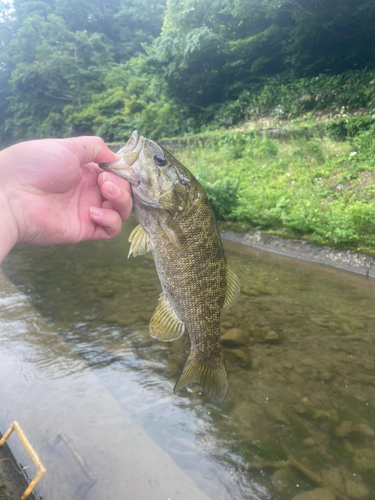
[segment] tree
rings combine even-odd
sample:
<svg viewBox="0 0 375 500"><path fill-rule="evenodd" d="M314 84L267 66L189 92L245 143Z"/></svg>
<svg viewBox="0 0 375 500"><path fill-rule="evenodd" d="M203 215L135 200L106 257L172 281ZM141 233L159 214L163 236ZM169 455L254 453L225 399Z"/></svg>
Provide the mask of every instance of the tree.
<svg viewBox="0 0 375 500"><path fill-rule="evenodd" d="M112 59L111 53L101 40L101 36L97 34L89 34L85 31L72 32L67 29L62 18L51 14L45 19L38 15L33 15L24 21L11 48L18 61L10 78L12 93L10 100L10 110L13 116L7 122L7 128L11 130L15 139L31 138L36 136L59 135L64 134L64 120L69 112L89 101L91 94L102 90L106 67L110 66Z"/></svg>

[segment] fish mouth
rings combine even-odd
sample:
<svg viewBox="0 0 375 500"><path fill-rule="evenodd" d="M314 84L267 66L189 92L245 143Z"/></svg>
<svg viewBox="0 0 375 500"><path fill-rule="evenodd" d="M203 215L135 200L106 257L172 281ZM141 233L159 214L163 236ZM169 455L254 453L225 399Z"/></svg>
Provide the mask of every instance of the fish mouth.
<svg viewBox="0 0 375 500"><path fill-rule="evenodd" d="M120 150L123 151L125 155L126 154L133 152L136 148L141 138L140 133L136 130L134 130L131 135L131 136L124 147Z"/></svg>
<svg viewBox="0 0 375 500"><path fill-rule="evenodd" d="M111 172L130 181L131 182L135 173L134 165L138 159L144 145L145 139L141 136L137 130L134 130L125 146L116 153L119 158L117 161L110 163L103 163L99 164L99 167L106 171Z"/></svg>

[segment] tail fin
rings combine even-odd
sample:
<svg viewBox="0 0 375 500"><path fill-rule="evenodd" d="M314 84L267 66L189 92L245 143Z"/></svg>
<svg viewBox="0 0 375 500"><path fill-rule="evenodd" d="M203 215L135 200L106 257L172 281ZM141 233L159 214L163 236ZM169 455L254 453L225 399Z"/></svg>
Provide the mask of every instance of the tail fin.
<svg viewBox="0 0 375 500"><path fill-rule="evenodd" d="M199 383L204 391L212 401L213 403L218 404L222 403L226 397L229 387L226 365L223 356L215 366L208 362L200 361L197 358L196 353L192 352L189 357L181 374L174 388L174 393L178 392L180 389L193 382L199 382Z"/></svg>

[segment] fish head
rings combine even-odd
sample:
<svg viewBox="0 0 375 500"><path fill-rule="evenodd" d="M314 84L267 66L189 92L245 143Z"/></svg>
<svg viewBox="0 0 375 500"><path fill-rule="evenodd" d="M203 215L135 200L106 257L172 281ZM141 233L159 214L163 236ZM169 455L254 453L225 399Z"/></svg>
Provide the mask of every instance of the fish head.
<svg viewBox="0 0 375 500"><path fill-rule="evenodd" d="M134 131L126 145L116 153L120 157L116 162L100 164L100 167L125 179L131 184L133 195L140 203L149 207L161 209L171 212L182 211L186 204L190 186L189 171L175 159L170 153L157 143L140 135L138 131Z"/></svg>

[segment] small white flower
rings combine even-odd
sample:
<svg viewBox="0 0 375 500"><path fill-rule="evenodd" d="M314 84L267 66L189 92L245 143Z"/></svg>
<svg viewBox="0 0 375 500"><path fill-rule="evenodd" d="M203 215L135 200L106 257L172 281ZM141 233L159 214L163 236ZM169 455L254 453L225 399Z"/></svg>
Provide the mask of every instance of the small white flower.
<svg viewBox="0 0 375 500"><path fill-rule="evenodd" d="M354 151L350 153L349 156L351 157L356 155L358 153Z"/></svg>
<svg viewBox="0 0 375 500"><path fill-rule="evenodd" d="M289 173L285 174L289 177L291 174Z"/></svg>
<svg viewBox="0 0 375 500"><path fill-rule="evenodd" d="M293 180L291 183L292 185L296 183L294 182Z"/></svg>
<svg viewBox="0 0 375 500"><path fill-rule="evenodd" d="M263 168L267 167L266 166L266 164L261 167Z"/></svg>

